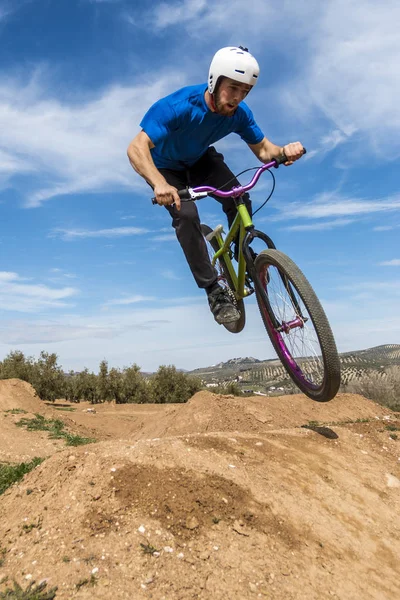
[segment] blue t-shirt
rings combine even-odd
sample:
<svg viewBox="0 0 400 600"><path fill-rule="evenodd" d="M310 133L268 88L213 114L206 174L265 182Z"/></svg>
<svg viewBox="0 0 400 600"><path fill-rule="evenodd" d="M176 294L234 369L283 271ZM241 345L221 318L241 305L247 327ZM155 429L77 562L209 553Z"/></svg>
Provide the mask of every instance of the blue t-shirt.
<svg viewBox="0 0 400 600"><path fill-rule="evenodd" d="M240 103L233 116L228 117L219 115L211 111L207 106L204 96L207 87L206 83L200 85L185 87L158 101L150 108L141 121L140 125L155 146L151 151L153 160L157 168L168 168L174 170L181 170L192 165L205 153L209 146L233 132L238 134L247 144L256 144L262 141L264 135L254 120L252 112L244 102Z"/></svg>

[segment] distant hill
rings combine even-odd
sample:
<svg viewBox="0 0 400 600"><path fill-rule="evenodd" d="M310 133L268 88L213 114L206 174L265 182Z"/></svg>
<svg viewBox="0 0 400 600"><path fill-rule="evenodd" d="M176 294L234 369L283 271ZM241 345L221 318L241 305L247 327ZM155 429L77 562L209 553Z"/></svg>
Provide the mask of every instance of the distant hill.
<svg viewBox="0 0 400 600"><path fill-rule="evenodd" d="M199 377L207 384L220 384L224 382L235 380L244 388L265 390L271 387L282 387L287 393L296 391L295 387L288 376L279 359L262 360L251 357L235 358L211 366L196 369L186 373ZM387 344L367 349L341 353L340 358L342 369L342 383L346 384L365 375L375 373L379 377L389 367L400 367L400 344Z"/></svg>

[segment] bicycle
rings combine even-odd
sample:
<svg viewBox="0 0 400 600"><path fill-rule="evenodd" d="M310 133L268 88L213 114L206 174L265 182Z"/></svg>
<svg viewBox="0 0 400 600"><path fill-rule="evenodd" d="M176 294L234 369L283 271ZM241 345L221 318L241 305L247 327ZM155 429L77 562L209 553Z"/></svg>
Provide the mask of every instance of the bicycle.
<svg viewBox="0 0 400 600"><path fill-rule="evenodd" d="M227 289L241 315L237 321L223 325L230 333L239 333L245 327L245 314L244 299L255 293L262 320L274 348L282 364L297 387L311 399L321 402L329 401L337 394L340 384L340 362L333 334L325 313L311 285L296 264L286 255L277 249L269 236L255 228L242 196L256 185L262 173L287 161L285 155L259 167L248 185L234 187L226 192L209 186L190 187L177 191L182 201L194 201L210 195L222 198L233 197L237 208L237 214L225 238L222 224L213 229L203 223L201 226L209 251L211 261L218 274L218 282ZM255 237L266 243L267 249L260 252L254 260L249 246ZM237 271L232 263L233 253L231 249L238 237ZM271 192L261 209L272 195L275 185L275 178Z"/></svg>

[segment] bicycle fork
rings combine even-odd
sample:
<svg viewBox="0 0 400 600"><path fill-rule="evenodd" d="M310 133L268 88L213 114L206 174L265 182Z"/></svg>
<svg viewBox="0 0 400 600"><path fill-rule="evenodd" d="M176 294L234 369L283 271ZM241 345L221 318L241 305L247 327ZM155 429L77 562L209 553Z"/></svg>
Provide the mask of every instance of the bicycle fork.
<svg viewBox="0 0 400 600"><path fill-rule="evenodd" d="M283 321L279 322L276 318L275 314L271 307L267 291L266 290L268 283L264 286L257 275L253 260L250 252L249 245L256 237L264 241L269 249L277 249L270 237L264 233L254 228L254 226L250 226L246 228L247 232L243 239L242 250L247 267L247 271L251 278L258 292L263 299L264 303L267 308L269 317L275 330L281 333L289 333L291 329L302 328L307 320L302 314L296 297L290 284L284 276L279 272L282 281L297 315L295 319L287 322ZM266 277L270 278L267 272Z"/></svg>

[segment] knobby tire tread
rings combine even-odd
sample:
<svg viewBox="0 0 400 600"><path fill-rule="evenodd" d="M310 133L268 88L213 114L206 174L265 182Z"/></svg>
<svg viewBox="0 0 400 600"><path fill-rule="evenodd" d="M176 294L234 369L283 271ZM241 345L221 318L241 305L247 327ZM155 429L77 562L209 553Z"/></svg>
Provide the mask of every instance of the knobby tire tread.
<svg viewBox="0 0 400 600"><path fill-rule="evenodd" d="M312 287L304 275L294 262L286 255L280 251L271 249L260 252L255 261L255 267L258 274L260 268L268 264L275 267L287 277L293 284L308 311L316 331L322 354L325 372L322 386L318 391L307 388L301 380L297 378L285 360L285 356L275 342L274 336L270 330L270 324L264 317L262 308L264 301L255 285L257 300L262 319L273 346L286 370L298 387L311 399L321 402L329 401L337 394L340 384L340 362L333 334L326 315Z"/></svg>

